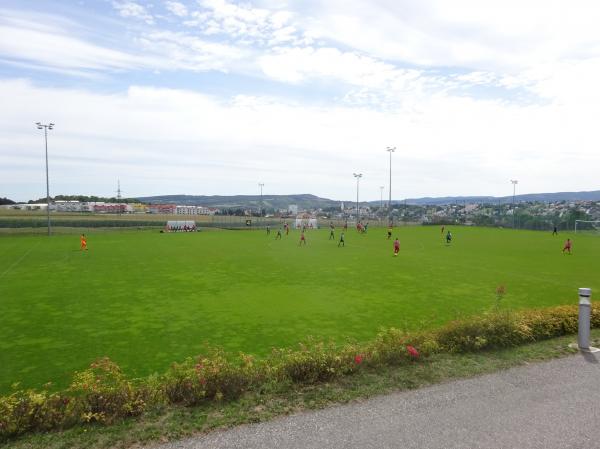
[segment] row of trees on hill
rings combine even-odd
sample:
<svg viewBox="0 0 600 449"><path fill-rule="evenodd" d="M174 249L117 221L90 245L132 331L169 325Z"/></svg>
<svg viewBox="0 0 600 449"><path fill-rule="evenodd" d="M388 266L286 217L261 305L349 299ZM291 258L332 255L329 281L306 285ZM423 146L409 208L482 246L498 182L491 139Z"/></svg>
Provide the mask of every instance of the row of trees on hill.
<svg viewBox="0 0 600 449"><path fill-rule="evenodd" d="M122 203L138 203L139 201L135 199L131 198L124 198L118 199L115 197L104 197L81 195L58 195L49 198L52 201L69 201L92 202L99 202ZM46 204L46 197L35 200L29 200L27 204Z"/></svg>
<svg viewBox="0 0 600 449"><path fill-rule="evenodd" d="M7 198L3 197L1 198L0 199L0 205L5 205L16 204L15 202Z"/></svg>

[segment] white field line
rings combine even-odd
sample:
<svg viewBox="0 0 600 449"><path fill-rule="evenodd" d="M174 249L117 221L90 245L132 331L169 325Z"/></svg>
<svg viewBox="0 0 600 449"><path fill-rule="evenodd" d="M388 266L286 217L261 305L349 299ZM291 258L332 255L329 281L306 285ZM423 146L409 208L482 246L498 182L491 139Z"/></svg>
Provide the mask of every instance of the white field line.
<svg viewBox="0 0 600 449"><path fill-rule="evenodd" d="M17 260L1 273L0 274L0 279L1 279L14 268L21 263L26 256L36 247L39 245L39 242L34 245L28 250Z"/></svg>

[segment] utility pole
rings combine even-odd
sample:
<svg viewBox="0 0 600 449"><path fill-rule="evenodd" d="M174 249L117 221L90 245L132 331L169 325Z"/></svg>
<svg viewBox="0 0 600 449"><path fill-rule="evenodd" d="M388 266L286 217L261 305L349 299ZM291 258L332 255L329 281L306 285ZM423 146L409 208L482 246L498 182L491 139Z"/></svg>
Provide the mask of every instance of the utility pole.
<svg viewBox="0 0 600 449"><path fill-rule="evenodd" d="M37 122L36 124L38 129L44 129L45 143L45 154L46 176L47 198L47 228L48 236L52 235L51 234L50 209L49 181L48 156L47 131L53 129L55 123L44 124Z"/></svg>
<svg viewBox="0 0 600 449"><path fill-rule="evenodd" d="M121 214L121 208L122 192L120 188L120 181L118 178L118 187L117 194L118 212L119 217Z"/></svg>
<svg viewBox="0 0 600 449"><path fill-rule="evenodd" d="M360 216L359 203L359 183L360 179L363 175L361 174L353 173L353 175L356 179L357 183L357 197L356 202L357 220L357 224L358 224Z"/></svg>

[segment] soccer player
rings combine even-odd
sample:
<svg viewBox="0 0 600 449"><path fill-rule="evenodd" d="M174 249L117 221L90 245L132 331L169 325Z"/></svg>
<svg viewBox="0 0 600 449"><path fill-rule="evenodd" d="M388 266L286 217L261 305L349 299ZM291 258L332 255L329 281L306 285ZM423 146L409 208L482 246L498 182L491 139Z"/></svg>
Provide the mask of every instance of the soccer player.
<svg viewBox="0 0 600 449"><path fill-rule="evenodd" d="M390 240L392 235L392 229L390 226L387 231L387 240Z"/></svg>
<svg viewBox="0 0 600 449"><path fill-rule="evenodd" d="M306 245L306 243L305 234L303 230L301 233L300 239L299 246L303 244Z"/></svg>
<svg viewBox="0 0 600 449"><path fill-rule="evenodd" d="M398 238L396 237L395 241L394 242L394 256L397 256L399 252L400 248L400 243Z"/></svg>
<svg viewBox="0 0 600 449"><path fill-rule="evenodd" d="M441 233L443 236L445 228L444 224L441 228Z"/></svg>
<svg viewBox="0 0 600 449"><path fill-rule="evenodd" d="M557 230L557 226L555 225L553 228L553 232L552 234L553 236L558 234Z"/></svg>
<svg viewBox="0 0 600 449"><path fill-rule="evenodd" d="M285 226L286 236L289 235L289 224L288 226L287 221L284 226Z"/></svg>
<svg viewBox="0 0 600 449"><path fill-rule="evenodd" d="M275 239L277 240L277 239L281 240L282 236L282 234L281 229L278 229L277 234Z"/></svg>
<svg viewBox="0 0 600 449"><path fill-rule="evenodd" d="M266 230L267 235L270 235L270 226L268 226L267 225Z"/></svg>
<svg viewBox="0 0 600 449"><path fill-rule="evenodd" d="M342 232L340 236L340 241L339 239L338 247L343 246L345 247L345 239L344 232Z"/></svg>
<svg viewBox="0 0 600 449"><path fill-rule="evenodd" d="M335 239L334 233L334 229L333 226L330 230L329 240Z"/></svg>
<svg viewBox="0 0 600 449"><path fill-rule="evenodd" d="M446 244L450 244L452 240L452 235L450 231L448 230L447 234L446 235Z"/></svg>
<svg viewBox="0 0 600 449"><path fill-rule="evenodd" d="M571 254L572 243L570 239L567 239L564 246L562 251L564 255L565 251L567 251L568 254Z"/></svg>
<svg viewBox="0 0 600 449"><path fill-rule="evenodd" d="M88 250L87 245L87 239L85 235L86 234L81 234L80 239L80 249L81 251L85 250L86 251Z"/></svg>

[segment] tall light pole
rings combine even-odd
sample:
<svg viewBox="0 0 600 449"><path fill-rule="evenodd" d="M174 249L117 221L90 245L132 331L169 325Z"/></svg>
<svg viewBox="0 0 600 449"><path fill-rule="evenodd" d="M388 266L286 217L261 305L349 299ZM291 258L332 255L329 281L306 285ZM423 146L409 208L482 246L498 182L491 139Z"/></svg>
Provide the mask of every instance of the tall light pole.
<svg viewBox="0 0 600 449"><path fill-rule="evenodd" d="M392 153L394 153L396 149L396 147L387 147L386 150L389 154L389 196L388 209L388 213L391 218L391 214L392 184Z"/></svg>
<svg viewBox="0 0 600 449"><path fill-rule="evenodd" d="M361 174L353 173L353 176L356 178L357 182L357 197L356 201L357 219L357 223L358 225L360 215L359 206L359 183L360 179L363 175Z"/></svg>
<svg viewBox="0 0 600 449"><path fill-rule="evenodd" d="M513 230L515 227L515 203L516 185L518 184L518 180L511 180L511 182L513 186L513 198L512 202L513 222Z"/></svg>
<svg viewBox="0 0 600 449"><path fill-rule="evenodd" d="M263 202L263 191L264 183L259 183L260 191L260 216L262 216Z"/></svg>
<svg viewBox="0 0 600 449"><path fill-rule="evenodd" d="M51 234L50 209L49 181L48 158L48 154L47 135L48 130L52 130L54 126L54 123L44 124L40 122L36 122L37 129L44 129L45 145L45 152L46 174L47 200L47 226L48 236L52 235Z"/></svg>

